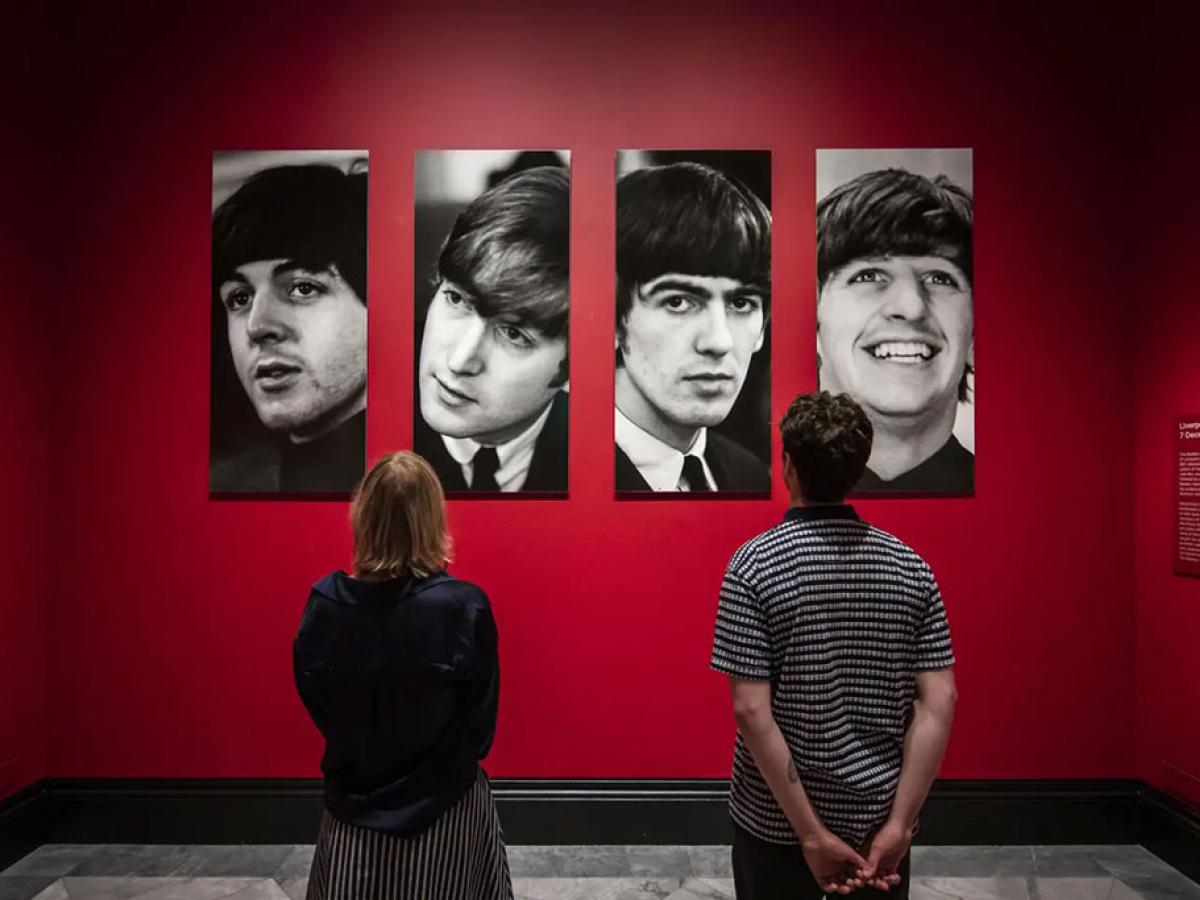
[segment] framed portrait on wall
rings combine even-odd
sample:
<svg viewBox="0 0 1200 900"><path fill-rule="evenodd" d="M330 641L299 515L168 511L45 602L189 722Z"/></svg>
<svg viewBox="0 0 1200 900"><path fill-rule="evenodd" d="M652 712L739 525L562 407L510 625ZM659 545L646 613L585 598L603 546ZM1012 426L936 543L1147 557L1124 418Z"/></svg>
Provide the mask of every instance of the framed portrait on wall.
<svg viewBox="0 0 1200 900"><path fill-rule="evenodd" d="M696 496L770 494L771 155L765 150L619 151L616 168L616 246L614 374L615 485L617 493Z"/></svg>
<svg viewBox="0 0 1200 900"><path fill-rule="evenodd" d="M866 472L853 493L860 496L972 496L975 489L975 370L973 284L973 207L972 150L964 149L853 150L817 150L816 260L817 282L816 320L819 385L822 390L849 393L862 405L873 425L874 441Z"/></svg>
<svg viewBox="0 0 1200 900"><path fill-rule="evenodd" d="M215 152L213 159L211 333L210 491L215 494L344 495L352 491L364 472L367 389L367 151Z"/></svg>
<svg viewBox="0 0 1200 900"><path fill-rule="evenodd" d="M570 210L569 153L551 150L435 150L418 152L415 163L415 310L414 449L431 462L449 496L511 497L566 494L570 374L568 357Z"/></svg>

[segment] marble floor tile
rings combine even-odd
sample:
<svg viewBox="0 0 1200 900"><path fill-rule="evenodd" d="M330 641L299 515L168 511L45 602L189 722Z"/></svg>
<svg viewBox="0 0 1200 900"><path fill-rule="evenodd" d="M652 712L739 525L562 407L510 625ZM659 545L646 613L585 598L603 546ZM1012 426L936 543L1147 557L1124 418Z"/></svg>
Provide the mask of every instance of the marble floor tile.
<svg viewBox="0 0 1200 900"><path fill-rule="evenodd" d="M684 880L676 878L523 878L514 880L514 893L516 900L665 900L683 889Z"/></svg>
<svg viewBox="0 0 1200 900"><path fill-rule="evenodd" d="M194 859L190 847L178 845L152 845L113 844L100 846L71 872L72 876L85 877L180 877L186 874Z"/></svg>
<svg viewBox="0 0 1200 900"><path fill-rule="evenodd" d="M273 876L295 852L293 845L192 845L188 846L106 845L82 860L69 874L78 876L209 877L251 877L264 878Z"/></svg>
<svg viewBox="0 0 1200 900"><path fill-rule="evenodd" d="M225 878L207 877L195 878L139 877L120 878L108 877L68 877L61 880L69 900L171 900L288 900L287 896L273 879L255 878Z"/></svg>
<svg viewBox="0 0 1200 900"><path fill-rule="evenodd" d="M705 878L691 878L684 881L680 889L668 896L667 900L735 900L734 886L732 879Z"/></svg>
<svg viewBox="0 0 1200 900"><path fill-rule="evenodd" d="M507 849L512 877L532 878L539 877L564 878L613 877L629 876L630 872L629 848L621 846L579 845L527 847L513 846Z"/></svg>
<svg viewBox="0 0 1200 900"><path fill-rule="evenodd" d="M1112 876L1102 877L1040 877L1034 878L1034 891L1037 900L1110 900L1116 879Z"/></svg>
<svg viewBox="0 0 1200 900"><path fill-rule="evenodd" d="M1028 846L919 846L912 849L912 869L914 877L927 875L948 878L992 878L1025 877L1034 873L1034 857L1033 848Z"/></svg>
<svg viewBox="0 0 1200 900"><path fill-rule="evenodd" d="M1033 846L1034 864L1033 874L1039 878L1101 878L1113 874L1099 863L1095 847L1059 846Z"/></svg>
<svg viewBox="0 0 1200 900"><path fill-rule="evenodd" d="M731 847L727 845L713 845L711 846L689 846L687 850L693 876L702 879L732 879Z"/></svg>
<svg viewBox="0 0 1200 900"><path fill-rule="evenodd" d="M1200 885L1172 868L1170 874L1158 876L1130 876L1119 879L1131 890L1145 900L1200 900Z"/></svg>
<svg viewBox="0 0 1200 900"><path fill-rule="evenodd" d="M293 845L194 845L188 859L186 874L195 877L272 877L295 851Z"/></svg>
<svg viewBox="0 0 1200 900"><path fill-rule="evenodd" d="M1138 894L1120 880L1116 879L1113 885L1112 890L1109 896L1109 900L1144 900Z"/></svg>
<svg viewBox="0 0 1200 900"><path fill-rule="evenodd" d="M304 900L313 851L312 845L45 845L0 874L0 900L124 900ZM913 851L913 900L1200 900L1200 887L1140 846L1105 846L1027 847L1004 846L916 847ZM729 846L585 846L515 846L507 848L517 897L527 900L733 900Z"/></svg>
<svg viewBox="0 0 1200 900"><path fill-rule="evenodd" d="M41 892L37 894L34 900L70 900L65 885L59 878Z"/></svg>
<svg viewBox="0 0 1200 900"><path fill-rule="evenodd" d="M1145 876L1152 877L1171 874L1177 871L1167 863L1143 847L1136 846L1102 846L1087 848L1091 850L1096 861L1109 872L1119 878Z"/></svg>
<svg viewBox="0 0 1200 900"><path fill-rule="evenodd" d="M80 844L51 844L41 846L5 870L2 876L63 876L69 874L96 851L98 845Z"/></svg>
<svg viewBox="0 0 1200 900"><path fill-rule="evenodd" d="M59 881L56 875L36 875L14 876L0 876L0 900L29 900Z"/></svg>
<svg viewBox="0 0 1200 900"><path fill-rule="evenodd" d="M282 883L285 879L307 878L310 872L315 848L311 845L295 845L273 874L274 878Z"/></svg>
<svg viewBox="0 0 1200 900"><path fill-rule="evenodd" d="M687 848L682 846L630 846L625 849L628 860L628 868L624 874L636 877L647 876L688 878L694 874Z"/></svg>
<svg viewBox="0 0 1200 900"><path fill-rule="evenodd" d="M1028 880L1024 877L938 877L915 875L910 884L910 897L914 900L1031 900Z"/></svg>

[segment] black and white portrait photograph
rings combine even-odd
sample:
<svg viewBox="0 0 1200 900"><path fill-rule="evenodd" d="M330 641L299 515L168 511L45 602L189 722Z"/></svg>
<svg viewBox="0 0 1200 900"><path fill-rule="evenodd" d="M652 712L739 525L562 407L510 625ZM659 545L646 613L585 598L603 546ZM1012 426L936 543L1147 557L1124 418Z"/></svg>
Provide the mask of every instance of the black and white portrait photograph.
<svg viewBox="0 0 1200 900"><path fill-rule="evenodd" d="M212 325L210 490L216 494L343 495L353 490L364 471L367 382L367 151L280 151L276 152L217 152L213 159L212 266Z"/></svg>
<svg viewBox="0 0 1200 900"><path fill-rule="evenodd" d="M448 495L495 497L567 493L569 383L568 333L569 319L570 173L568 152L551 150L435 150L418 152L415 163L415 356L414 449L432 463Z"/></svg>
<svg viewBox="0 0 1200 900"><path fill-rule="evenodd" d="M760 150L696 151L625 150L618 153L616 172L616 298L614 382L615 482L617 493L653 492L712 495L716 492L765 494L770 492L771 152Z"/></svg>
<svg viewBox="0 0 1200 900"><path fill-rule="evenodd" d="M858 495L912 495L969 496L974 495L974 440L973 210L972 151L968 149L817 150L816 264L817 276L817 346L820 389L854 396L872 422L874 437L867 470L854 491Z"/></svg>

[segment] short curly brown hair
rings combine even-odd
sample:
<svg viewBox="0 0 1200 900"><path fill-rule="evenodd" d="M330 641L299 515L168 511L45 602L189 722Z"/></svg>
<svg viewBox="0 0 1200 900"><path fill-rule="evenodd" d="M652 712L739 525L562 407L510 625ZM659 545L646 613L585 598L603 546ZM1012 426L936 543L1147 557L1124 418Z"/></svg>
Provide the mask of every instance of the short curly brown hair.
<svg viewBox="0 0 1200 900"><path fill-rule="evenodd" d="M863 475L871 450L874 429L862 408L848 395L823 392L797 395L780 421L780 429L784 452L792 461L797 474L801 494L805 501L820 503L837 503L842 501Z"/></svg>

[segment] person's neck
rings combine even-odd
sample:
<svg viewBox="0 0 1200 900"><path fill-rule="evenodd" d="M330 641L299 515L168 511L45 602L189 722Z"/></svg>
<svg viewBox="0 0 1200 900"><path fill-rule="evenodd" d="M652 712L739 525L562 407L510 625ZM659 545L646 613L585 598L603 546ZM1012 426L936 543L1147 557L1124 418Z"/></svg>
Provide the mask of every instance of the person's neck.
<svg viewBox="0 0 1200 900"><path fill-rule="evenodd" d="M663 418L658 412L631 383L625 370L622 368L617 370L615 391L615 406L628 419L644 431L663 443L682 453L686 453L693 445L702 428L669 421Z"/></svg>
<svg viewBox="0 0 1200 900"><path fill-rule="evenodd" d="M796 494L792 494L790 498L789 509L794 508L808 508L835 507L845 505L845 498L837 501L825 502L808 501L802 495Z"/></svg>
<svg viewBox="0 0 1200 900"><path fill-rule="evenodd" d="M952 405L933 416L905 417L871 416L874 435L869 467L881 480L889 481L913 469L934 455L949 439L953 429L956 413L956 406Z"/></svg>

